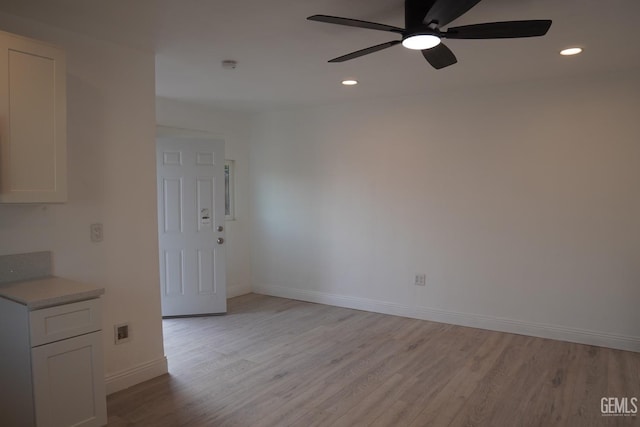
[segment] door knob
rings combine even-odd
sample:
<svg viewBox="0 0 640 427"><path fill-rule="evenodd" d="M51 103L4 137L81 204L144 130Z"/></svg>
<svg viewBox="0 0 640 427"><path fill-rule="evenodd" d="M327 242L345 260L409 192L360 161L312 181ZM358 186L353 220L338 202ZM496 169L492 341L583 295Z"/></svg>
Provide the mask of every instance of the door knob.
<svg viewBox="0 0 640 427"><path fill-rule="evenodd" d="M218 238L217 239L217 243L221 245L222 244L224 243L224 238L220 237Z"/></svg>
<svg viewBox="0 0 640 427"><path fill-rule="evenodd" d="M217 227L217 231L220 232L222 232L224 230L223 225L222 227L221 225Z"/></svg>

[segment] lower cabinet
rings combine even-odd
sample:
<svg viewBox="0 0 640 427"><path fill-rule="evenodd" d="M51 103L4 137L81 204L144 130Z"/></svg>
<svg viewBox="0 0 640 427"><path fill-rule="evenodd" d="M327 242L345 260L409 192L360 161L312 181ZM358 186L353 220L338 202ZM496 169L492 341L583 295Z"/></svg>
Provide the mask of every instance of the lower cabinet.
<svg viewBox="0 0 640 427"><path fill-rule="evenodd" d="M24 305L0 297L0 340L2 347L0 354L0 426L34 427L104 426L107 422L101 323L101 299L97 298L34 310L30 310Z"/></svg>
<svg viewBox="0 0 640 427"><path fill-rule="evenodd" d="M74 426L100 426L106 424L106 416L102 345L102 331L84 335L40 346L32 349L33 386L37 427Z"/></svg>

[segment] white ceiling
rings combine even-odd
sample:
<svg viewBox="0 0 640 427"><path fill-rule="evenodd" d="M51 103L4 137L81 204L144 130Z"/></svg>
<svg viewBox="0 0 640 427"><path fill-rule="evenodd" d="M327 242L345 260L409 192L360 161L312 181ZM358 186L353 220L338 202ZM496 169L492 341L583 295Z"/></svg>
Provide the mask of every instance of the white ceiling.
<svg viewBox="0 0 640 427"><path fill-rule="evenodd" d="M204 0L1 0L0 10L102 39L156 52L158 96L232 109L255 110L319 104L357 99L404 95L507 82L560 77L640 68L638 21L640 17L640 0L484 0L450 26L493 21L528 19L553 19L553 24L548 34L541 38L502 40L447 40L446 44L456 53L459 63L439 71L430 67L420 53L398 46L344 63L328 64L327 59L398 38L390 33L311 22L304 18L313 14L335 15L404 27L403 0L246 0L226 1ZM559 49L574 45L585 46L585 53L577 57L565 58L558 55ZM356 78L361 84L355 87L342 87L339 82L347 77ZM238 69L222 70L221 60L238 60Z"/></svg>

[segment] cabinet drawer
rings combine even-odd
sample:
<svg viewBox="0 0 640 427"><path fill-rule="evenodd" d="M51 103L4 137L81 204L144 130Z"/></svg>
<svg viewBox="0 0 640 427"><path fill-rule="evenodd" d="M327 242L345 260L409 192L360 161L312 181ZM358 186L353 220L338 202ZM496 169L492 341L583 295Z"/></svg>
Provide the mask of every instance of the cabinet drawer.
<svg viewBox="0 0 640 427"><path fill-rule="evenodd" d="M101 329L101 299L92 299L89 300L32 311L30 313L30 330L31 346L33 347L76 336L97 331Z"/></svg>

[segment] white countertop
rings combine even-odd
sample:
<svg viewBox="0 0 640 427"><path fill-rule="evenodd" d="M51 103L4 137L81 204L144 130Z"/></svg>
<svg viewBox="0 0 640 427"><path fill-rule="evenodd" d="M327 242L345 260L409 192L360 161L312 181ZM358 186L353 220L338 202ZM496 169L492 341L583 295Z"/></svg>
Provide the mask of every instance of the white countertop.
<svg viewBox="0 0 640 427"><path fill-rule="evenodd" d="M100 295L104 294L104 288L100 288L62 278L52 276L52 277L9 283L0 285L0 296L26 306L31 310L70 303L99 297Z"/></svg>

